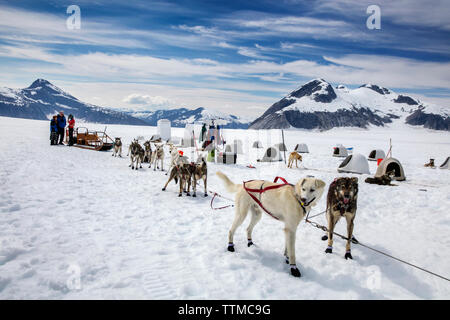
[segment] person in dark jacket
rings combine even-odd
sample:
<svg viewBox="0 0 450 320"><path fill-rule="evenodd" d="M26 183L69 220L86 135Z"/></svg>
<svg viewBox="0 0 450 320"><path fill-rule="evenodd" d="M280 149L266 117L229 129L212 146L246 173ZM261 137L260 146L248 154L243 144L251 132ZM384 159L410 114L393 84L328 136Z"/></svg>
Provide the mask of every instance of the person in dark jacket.
<svg viewBox="0 0 450 320"><path fill-rule="evenodd" d="M207 132L206 124L204 123L201 130L200 138L199 142L202 142L206 140Z"/></svg>
<svg viewBox="0 0 450 320"><path fill-rule="evenodd" d="M60 111L60 112L57 119L58 124L58 128L59 144L63 146L64 132L66 125L66 119L63 111Z"/></svg>
<svg viewBox="0 0 450 320"><path fill-rule="evenodd" d="M68 124L69 142L69 146L73 146L74 142L73 133L74 132L75 120L72 114L71 113L68 117Z"/></svg>
<svg viewBox="0 0 450 320"><path fill-rule="evenodd" d="M54 115L50 123L50 137L51 145L57 145L58 143L58 130L57 117L58 116Z"/></svg>

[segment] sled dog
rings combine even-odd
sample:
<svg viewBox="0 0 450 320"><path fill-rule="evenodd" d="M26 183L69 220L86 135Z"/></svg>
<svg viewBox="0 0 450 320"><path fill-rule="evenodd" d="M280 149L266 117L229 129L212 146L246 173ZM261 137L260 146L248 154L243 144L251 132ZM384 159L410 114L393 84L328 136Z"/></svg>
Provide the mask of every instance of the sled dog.
<svg viewBox="0 0 450 320"><path fill-rule="evenodd" d="M288 168L292 168L292 166L295 159L295 161L296 167L298 168L297 162L299 161L302 162L302 156L297 152L295 151L290 153L288 163Z"/></svg>
<svg viewBox="0 0 450 320"><path fill-rule="evenodd" d="M321 239L328 240L328 245L325 251L327 253L332 253L333 237L333 232L336 224L341 217L345 217L347 224L347 238L345 259L353 259L351 252L351 243L354 238L352 239L354 224L354 220L357 208L358 182L358 178L354 177L343 177L335 179L330 185L327 196L327 208L326 215L328 223L328 234Z"/></svg>
<svg viewBox="0 0 450 320"><path fill-rule="evenodd" d="M113 152L112 156L117 157L117 156L122 157L121 152L122 154L122 145L121 138L116 136L114 144Z"/></svg>
<svg viewBox="0 0 450 320"><path fill-rule="evenodd" d="M169 177L166 183L162 189L162 191L165 191L170 181L174 180L176 184L179 182L179 197L181 197L186 184L190 179L190 173L188 169L189 164L179 164L181 165L176 165L171 168Z"/></svg>
<svg viewBox="0 0 450 320"><path fill-rule="evenodd" d="M153 151L152 156L154 164L154 170L156 171L157 166L159 170L158 160L159 162L160 160L161 167L161 171L165 171L163 169L164 151L163 146L162 144L155 144L156 149ZM149 167L150 168L151 166L151 162Z"/></svg>
<svg viewBox="0 0 450 320"><path fill-rule="evenodd" d="M279 220L284 223L285 239L285 247L284 254L286 258L286 263L290 263L290 270L292 275L299 278L301 274L296 265L295 249L296 231L300 222L317 203L324 192L325 182L321 180L313 178L303 178L294 185L287 184L279 188L268 190L259 194L254 194L259 200L263 207L269 212L272 217ZM249 194L245 189L243 184L234 184L223 172L217 172L217 174L224 183L227 191L231 193L236 193L235 198L235 217L228 236L228 251L234 252L234 246L233 239L235 231L243 222L246 217L249 209L251 212L251 220L247 230L248 246L252 246L252 232L254 227L260 220L262 213L262 208ZM253 189L261 189L271 186L278 185L269 181L259 180L253 180L245 183L245 187Z"/></svg>
<svg viewBox="0 0 450 320"><path fill-rule="evenodd" d="M190 187L192 183L193 193L193 197L196 197L196 193L197 181L201 179L202 181L203 179L204 189L204 196L207 197L207 164L204 157L201 157L197 163L192 163L187 165L189 168L190 178L188 182L187 196L188 194L189 196L190 188Z"/></svg>
<svg viewBox="0 0 450 320"><path fill-rule="evenodd" d="M398 186L396 185L391 183L391 182L395 175L395 171L390 171L380 177L369 177L365 179L365 182L371 184L385 185L392 186Z"/></svg>
<svg viewBox="0 0 450 320"><path fill-rule="evenodd" d="M144 142L144 158L142 162L146 162L151 164L152 160L152 152L151 143L149 139L148 141Z"/></svg>
<svg viewBox="0 0 450 320"><path fill-rule="evenodd" d="M139 170L137 169L139 168L137 167L142 168L142 161L144 157L144 149L139 145L138 140L134 140L130 146L130 157L131 163L129 166L133 169Z"/></svg>

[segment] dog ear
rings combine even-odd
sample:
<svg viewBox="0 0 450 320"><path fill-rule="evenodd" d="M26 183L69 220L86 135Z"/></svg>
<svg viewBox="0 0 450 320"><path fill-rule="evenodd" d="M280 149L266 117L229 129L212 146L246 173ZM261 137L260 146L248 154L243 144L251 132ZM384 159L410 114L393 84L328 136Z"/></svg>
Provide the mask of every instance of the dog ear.
<svg viewBox="0 0 450 320"><path fill-rule="evenodd" d="M317 179L315 181L316 188L324 188L326 184L324 181Z"/></svg>
<svg viewBox="0 0 450 320"><path fill-rule="evenodd" d="M352 182L357 183L358 183L358 178L357 177L353 177L351 178Z"/></svg>

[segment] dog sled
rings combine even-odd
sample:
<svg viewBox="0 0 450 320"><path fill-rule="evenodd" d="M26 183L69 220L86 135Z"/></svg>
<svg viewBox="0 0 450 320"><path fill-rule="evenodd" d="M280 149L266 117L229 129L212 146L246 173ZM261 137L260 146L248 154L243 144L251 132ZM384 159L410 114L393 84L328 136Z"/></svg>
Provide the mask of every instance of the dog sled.
<svg viewBox="0 0 450 320"><path fill-rule="evenodd" d="M75 147L92 150L99 151L108 151L112 149L114 145L114 141L106 133L106 127L104 132L98 131L90 131L85 127L78 127L74 132L74 139L75 143L73 146Z"/></svg>

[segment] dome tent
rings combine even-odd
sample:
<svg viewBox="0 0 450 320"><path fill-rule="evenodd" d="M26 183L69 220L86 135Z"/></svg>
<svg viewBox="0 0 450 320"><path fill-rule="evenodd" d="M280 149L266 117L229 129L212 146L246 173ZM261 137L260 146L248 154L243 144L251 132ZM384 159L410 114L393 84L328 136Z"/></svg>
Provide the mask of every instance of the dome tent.
<svg viewBox="0 0 450 320"><path fill-rule="evenodd" d="M394 171L394 180L401 181L406 180L406 179L403 168L401 164L397 159L391 157L385 159L379 163L379 165L375 174L375 177L380 177L387 173L387 172Z"/></svg>
<svg viewBox="0 0 450 320"><path fill-rule="evenodd" d="M342 145L334 147L333 156L336 157L346 157L348 156L348 152L346 148L343 146Z"/></svg>
<svg viewBox="0 0 450 320"><path fill-rule="evenodd" d="M438 167L441 169L450 169L450 157L446 157L448 158Z"/></svg>
<svg viewBox="0 0 450 320"><path fill-rule="evenodd" d="M344 160L339 166L337 170L342 173L344 172L348 173L365 174L370 174L369 166L367 160L363 155L359 154L348 155Z"/></svg>
<svg viewBox="0 0 450 320"><path fill-rule="evenodd" d="M384 151L380 149L376 149L371 151L368 157L368 160L373 161L377 161L379 159L384 159L386 156Z"/></svg>
<svg viewBox="0 0 450 320"><path fill-rule="evenodd" d="M287 151L286 145L283 143L278 143L273 146L276 148L280 151Z"/></svg>
<svg viewBox="0 0 450 320"><path fill-rule="evenodd" d="M255 148L263 148L262 143L260 141L256 141L254 142L252 147Z"/></svg>
<svg viewBox="0 0 450 320"><path fill-rule="evenodd" d="M307 144L303 143L299 144L298 143L294 149L294 151L298 152L299 153L309 153L309 150Z"/></svg>
<svg viewBox="0 0 450 320"><path fill-rule="evenodd" d="M267 148L262 159L258 159L257 161L262 162L274 162L283 161L280 151L275 147L271 147Z"/></svg>

